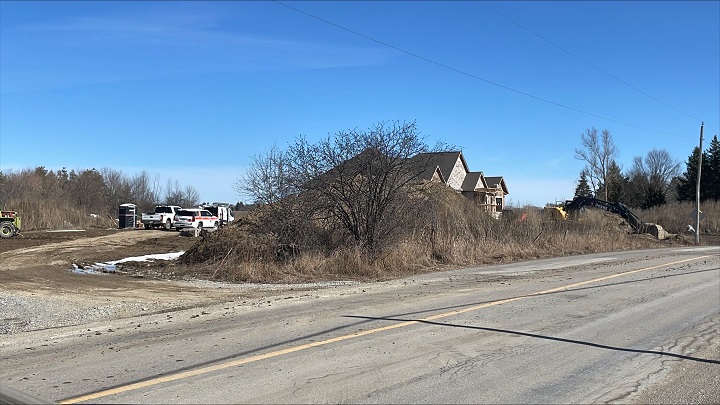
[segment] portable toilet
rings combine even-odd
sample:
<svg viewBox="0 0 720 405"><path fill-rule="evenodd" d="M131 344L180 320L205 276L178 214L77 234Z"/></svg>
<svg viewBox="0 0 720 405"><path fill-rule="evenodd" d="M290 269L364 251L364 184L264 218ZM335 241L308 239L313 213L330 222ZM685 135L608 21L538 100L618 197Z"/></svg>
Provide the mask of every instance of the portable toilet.
<svg viewBox="0 0 720 405"><path fill-rule="evenodd" d="M137 207L135 204L127 203L119 206L119 229L133 229L136 227L137 213Z"/></svg>

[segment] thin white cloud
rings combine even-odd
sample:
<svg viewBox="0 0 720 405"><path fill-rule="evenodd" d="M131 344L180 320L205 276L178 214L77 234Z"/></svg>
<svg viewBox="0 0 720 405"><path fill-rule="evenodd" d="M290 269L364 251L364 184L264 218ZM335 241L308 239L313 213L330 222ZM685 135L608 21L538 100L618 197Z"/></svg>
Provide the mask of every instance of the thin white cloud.
<svg viewBox="0 0 720 405"><path fill-rule="evenodd" d="M264 69L320 69L336 67L365 66L381 63L388 57L388 51L379 47L338 46L322 41L297 39L278 36L261 35L249 32L231 31L223 28L221 22L229 15L207 14L190 15L177 13L170 15L158 15L99 17L83 17L52 24L27 24L6 30L6 33L27 34L36 33L43 34L42 40L70 47L118 45L124 47L169 47L202 54L221 52L233 69L248 69L260 66ZM7 42L12 42L12 37L6 37Z"/></svg>

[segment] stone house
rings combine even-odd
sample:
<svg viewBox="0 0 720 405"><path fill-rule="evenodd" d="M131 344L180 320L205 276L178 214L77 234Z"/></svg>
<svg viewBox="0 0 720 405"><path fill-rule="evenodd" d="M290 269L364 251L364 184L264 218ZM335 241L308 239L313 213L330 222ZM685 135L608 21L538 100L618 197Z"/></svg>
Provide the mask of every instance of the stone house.
<svg viewBox="0 0 720 405"><path fill-rule="evenodd" d="M442 182L467 198L483 207L489 212L499 215L505 208L506 195L510 194L502 176L490 177L485 177L482 171L471 172L461 151L448 151L419 154L410 159L415 164L421 165L425 169L419 177L420 181L429 181Z"/></svg>

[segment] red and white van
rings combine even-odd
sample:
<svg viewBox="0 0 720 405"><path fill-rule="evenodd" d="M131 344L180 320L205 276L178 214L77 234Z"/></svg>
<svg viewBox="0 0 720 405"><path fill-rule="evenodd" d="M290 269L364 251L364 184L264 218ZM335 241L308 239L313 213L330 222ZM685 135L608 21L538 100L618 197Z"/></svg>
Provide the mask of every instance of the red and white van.
<svg viewBox="0 0 720 405"><path fill-rule="evenodd" d="M179 231L185 228L196 228L200 229L207 228L215 228L219 226L220 218L214 215L207 210L196 208L188 208L177 211L172 225Z"/></svg>

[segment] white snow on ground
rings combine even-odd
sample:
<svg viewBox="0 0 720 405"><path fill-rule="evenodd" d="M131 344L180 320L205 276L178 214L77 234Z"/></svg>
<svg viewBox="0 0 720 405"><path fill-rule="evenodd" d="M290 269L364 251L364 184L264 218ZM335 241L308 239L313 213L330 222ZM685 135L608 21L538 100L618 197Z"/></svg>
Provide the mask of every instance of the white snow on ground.
<svg viewBox="0 0 720 405"><path fill-rule="evenodd" d="M90 266L80 267L75 264L72 264L73 268L73 273L82 274L93 274L112 273L117 271L116 264L131 261L141 262L151 260L174 260L181 256L185 251L179 251L181 252L176 252L161 254L153 254L140 256L130 257L114 261L110 261L102 263L96 263Z"/></svg>
<svg viewBox="0 0 720 405"><path fill-rule="evenodd" d="M116 261L111 261L105 263L107 264L115 264L130 261L138 261L140 262L150 260L172 260L176 259L182 255L185 251L176 252L163 254L155 254L124 258Z"/></svg>

